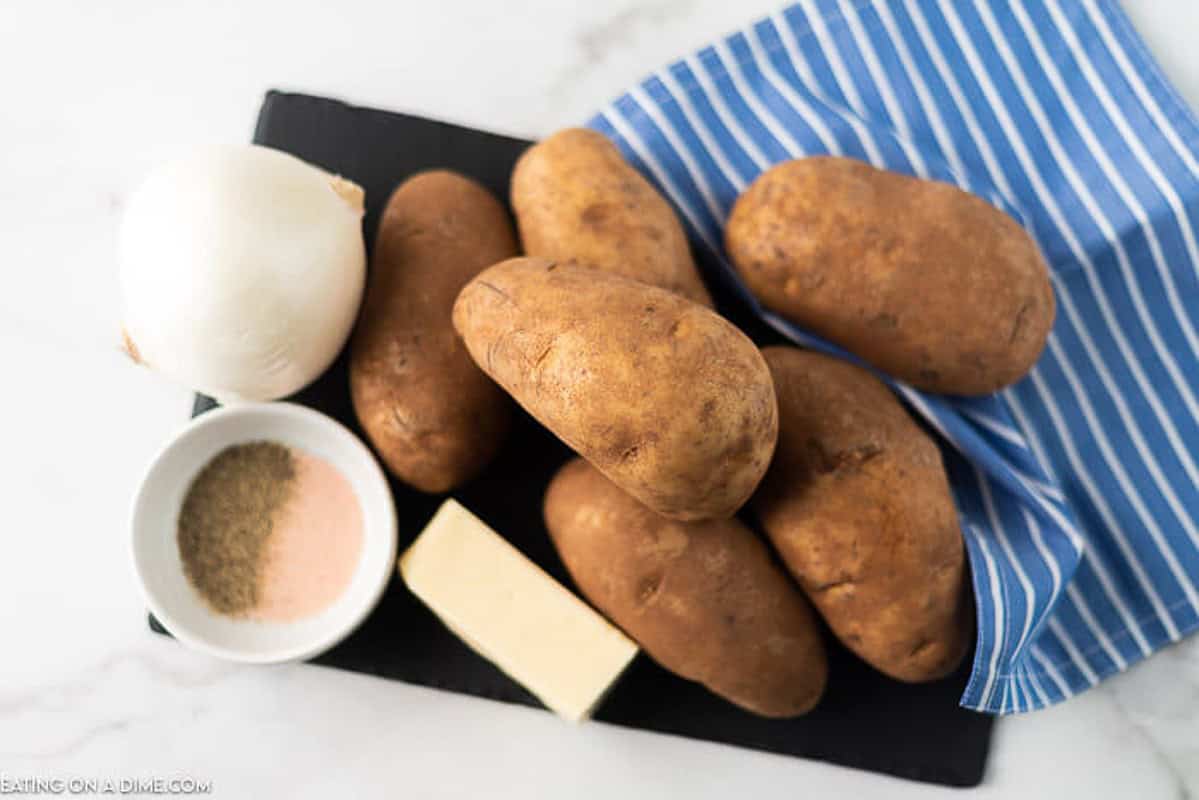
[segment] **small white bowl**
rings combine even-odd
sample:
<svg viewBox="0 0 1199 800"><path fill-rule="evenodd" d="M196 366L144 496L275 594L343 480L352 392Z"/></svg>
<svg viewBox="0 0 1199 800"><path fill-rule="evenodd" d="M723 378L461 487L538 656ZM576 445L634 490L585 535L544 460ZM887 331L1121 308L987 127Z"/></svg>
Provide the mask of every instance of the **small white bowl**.
<svg viewBox="0 0 1199 800"><path fill-rule="evenodd" d="M374 609L395 572L397 537L394 503L386 478L369 449L344 426L317 411L287 402L230 406L203 413L177 434L154 458L134 499L132 510L132 546L134 566L151 612L173 636L186 645L224 659L253 663L276 663L311 658L334 646L352 632ZM353 488L361 507L364 527L360 561L344 593L325 610L305 619L282 623L225 617L209 609L185 577L177 541L178 514L191 480L208 461L227 446L264 439L302 449L329 462L342 473Z"/></svg>

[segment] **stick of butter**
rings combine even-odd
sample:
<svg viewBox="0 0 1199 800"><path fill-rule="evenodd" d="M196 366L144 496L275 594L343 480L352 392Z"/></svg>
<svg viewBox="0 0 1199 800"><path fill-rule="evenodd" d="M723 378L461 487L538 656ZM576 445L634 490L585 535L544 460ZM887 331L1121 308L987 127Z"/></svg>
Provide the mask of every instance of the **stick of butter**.
<svg viewBox="0 0 1199 800"><path fill-rule="evenodd" d="M588 717L639 650L635 643L453 499L445 502L421 534L399 559L399 570L408 587L463 641L540 699L549 709L574 722Z"/></svg>

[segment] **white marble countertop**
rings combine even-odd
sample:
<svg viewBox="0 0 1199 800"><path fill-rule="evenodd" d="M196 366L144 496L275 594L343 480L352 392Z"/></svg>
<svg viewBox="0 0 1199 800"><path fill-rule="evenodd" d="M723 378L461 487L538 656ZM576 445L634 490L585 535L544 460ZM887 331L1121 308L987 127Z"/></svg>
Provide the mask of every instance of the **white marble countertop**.
<svg viewBox="0 0 1199 800"><path fill-rule="evenodd" d="M571 729L544 713L308 666L244 668L212 661L148 633L128 559L126 507L144 465L167 435L187 418L190 395L129 363L117 350L118 309L114 251L115 228L126 194L152 165L194 143L247 140L264 90L273 87L309 91L530 136L575 122L653 68L774 7L772 0L668 0L380 2L79 2L8 0L0 17L0 67L5 93L0 135L0 348L5 378L0 449L0 775L25 776L189 775L213 781L216 797L688 797L953 796L953 792L820 764L595 724ZM1199 640L1198 636L1059 708L999 723L982 797L1160 798L1199 795ZM1199 103L1199 7L1190 0L1126 0L1135 21L1191 103Z"/></svg>

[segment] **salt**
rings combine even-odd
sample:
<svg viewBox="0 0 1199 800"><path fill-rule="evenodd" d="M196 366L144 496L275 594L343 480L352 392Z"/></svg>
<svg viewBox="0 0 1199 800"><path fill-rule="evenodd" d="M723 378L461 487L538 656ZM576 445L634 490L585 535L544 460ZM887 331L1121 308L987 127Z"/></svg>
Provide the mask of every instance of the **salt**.
<svg viewBox="0 0 1199 800"><path fill-rule="evenodd" d="M180 510L177 539L185 575L202 600L217 614L276 622L290 622L317 614L334 604L350 584L361 557L364 534L362 510L352 486L335 466L314 455L276 443L259 441L230 446L216 455L193 479Z"/></svg>
<svg viewBox="0 0 1199 800"><path fill-rule="evenodd" d="M354 489L338 469L319 457L293 449L296 473L291 492L274 517L271 535L268 540L259 582L259 601L251 612L254 618L276 622L289 622L317 614L334 603L350 583L361 556L363 537L363 515Z"/></svg>

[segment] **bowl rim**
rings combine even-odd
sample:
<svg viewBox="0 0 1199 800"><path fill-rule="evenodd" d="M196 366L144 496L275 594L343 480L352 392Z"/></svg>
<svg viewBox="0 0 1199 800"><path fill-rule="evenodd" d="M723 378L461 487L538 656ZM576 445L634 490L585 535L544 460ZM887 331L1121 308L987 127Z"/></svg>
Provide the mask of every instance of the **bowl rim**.
<svg viewBox="0 0 1199 800"><path fill-rule="evenodd" d="M379 604L395 573L398 553L398 534L394 498L387 478L373 452L363 441L341 422L313 408L288 401L247 402L217 407L193 417L161 445L142 472L128 512L130 560L144 603L151 614L173 638L191 649L228 661L251 664L274 664L307 660L325 652L340 643L358 628ZM151 477L168 455L185 440L228 417L267 414L323 427L365 461L369 483L380 489L385 500L385 519L380 521L387 543L384 565L364 601L341 626L333 627L312 642L287 648L251 652L222 646L194 633L166 610L150 589L143 567L148 567L139 556L139 518L145 503Z"/></svg>

